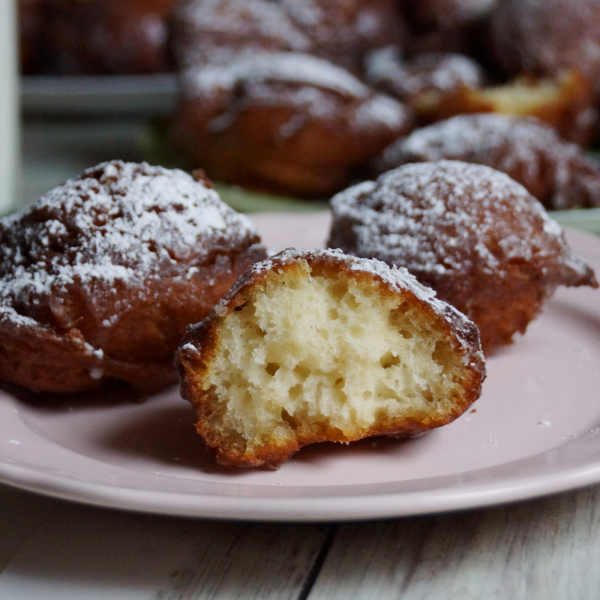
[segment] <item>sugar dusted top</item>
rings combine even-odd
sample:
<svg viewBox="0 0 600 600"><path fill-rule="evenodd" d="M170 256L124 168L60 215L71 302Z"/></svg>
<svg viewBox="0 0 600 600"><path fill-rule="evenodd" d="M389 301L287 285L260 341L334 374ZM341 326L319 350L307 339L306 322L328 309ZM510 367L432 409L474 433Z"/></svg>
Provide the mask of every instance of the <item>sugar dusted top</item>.
<svg viewBox="0 0 600 600"><path fill-rule="evenodd" d="M476 88L481 86L485 81L485 75L483 69L474 60L459 54L436 52L431 52L418 54L406 60L402 58L400 51L394 47L386 47L372 52L366 59L366 76L367 80L379 87L383 87L398 95L402 99L408 99L424 92L451 92L463 85Z"/></svg>
<svg viewBox="0 0 600 600"><path fill-rule="evenodd" d="M576 270L583 269L569 251L559 226L549 218L541 205L520 185L506 175L486 166L444 160L430 163L412 163L386 173L375 182L366 182L338 194L331 202L337 227L332 232L331 246L346 249L349 244L351 251L361 256L377 257L389 264L402 264L414 273L429 274L434 277L452 273L470 274L474 269L483 269L502 277L504 268L512 261L526 261L557 253Z"/></svg>
<svg viewBox="0 0 600 600"><path fill-rule="evenodd" d="M541 148L546 153L554 153L553 146L572 148L560 140L552 128L533 118L515 117L499 114L486 113L475 115L460 115L417 130L394 144L385 151L384 160L389 166L396 166L411 159L418 160L462 159L474 162L486 162L486 158L501 152L502 163L508 170L515 164L531 165L532 169L538 169L537 154Z"/></svg>
<svg viewBox="0 0 600 600"><path fill-rule="evenodd" d="M26 211L6 217L0 221L0 308L5 310L17 304L36 304L36 298L47 296L75 285L84 289L99 285L104 286L127 285L141 287L150 278L169 276L185 276L188 271L214 259L219 252L226 253L237 246L244 247L259 240L248 219L237 214L223 203L215 192L182 171L114 161L87 170L81 175L50 191Z"/></svg>
<svg viewBox="0 0 600 600"><path fill-rule="evenodd" d="M188 94L192 89L199 93L210 94L214 88L230 91L241 81L249 81L257 84L269 81L282 81L294 84L328 88L343 96L366 98L370 93L367 87L345 70L317 57L306 54L286 52L260 52L241 53L225 65L218 64L189 69L186 75L186 81L189 85Z"/></svg>

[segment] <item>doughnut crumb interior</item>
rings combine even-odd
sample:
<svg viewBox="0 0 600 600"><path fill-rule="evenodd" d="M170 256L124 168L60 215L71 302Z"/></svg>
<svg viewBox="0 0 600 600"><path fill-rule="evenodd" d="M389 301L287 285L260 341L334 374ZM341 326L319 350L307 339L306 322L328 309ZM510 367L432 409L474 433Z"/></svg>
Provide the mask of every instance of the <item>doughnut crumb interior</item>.
<svg viewBox="0 0 600 600"><path fill-rule="evenodd" d="M217 462L228 466L276 468L302 446L321 441L347 442L378 434L412 436L451 422L479 397L486 370L476 327L455 309L435 298L435 293L419 284L405 269L391 269L379 261L353 258L335 250L306 252L289 250L250 268L208 318L189 329L176 358L182 383L182 395L198 408L197 430L216 453Z"/></svg>

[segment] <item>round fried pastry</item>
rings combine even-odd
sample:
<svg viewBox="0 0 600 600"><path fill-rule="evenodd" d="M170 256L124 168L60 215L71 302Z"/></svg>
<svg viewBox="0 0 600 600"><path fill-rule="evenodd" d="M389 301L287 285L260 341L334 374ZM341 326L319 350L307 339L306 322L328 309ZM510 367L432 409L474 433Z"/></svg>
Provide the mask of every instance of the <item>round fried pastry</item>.
<svg viewBox="0 0 600 600"><path fill-rule="evenodd" d="M172 123L170 134L171 141L214 179L272 192L309 197L323 197L341 189L349 183L356 171L400 135L408 133L413 127L412 112L390 97L376 93L347 71L329 62L308 54L285 52L254 52L239 55L224 65L203 66L186 72L181 103Z"/></svg>
<svg viewBox="0 0 600 600"><path fill-rule="evenodd" d="M122 380L144 392L153 392L177 380L171 359L186 326L205 317L236 280L253 263L266 257L266 252L249 221L226 206L214 191L181 171L117 161L99 165L42 196L30 209L0 220L0 379L39 392L75 393L99 387L111 379Z"/></svg>
<svg viewBox="0 0 600 600"><path fill-rule="evenodd" d="M377 89L389 94L412 107L423 123L434 121L437 114L462 88L477 89L485 85L487 78L484 69L472 59L466 56L454 53L434 52L422 53L403 59L399 51L392 46L373 52L368 56L366 74L367 81Z"/></svg>
<svg viewBox="0 0 600 600"><path fill-rule="evenodd" d="M302 197L325 197L344 187L366 163L396 137L412 129L412 112L393 99L377 93L360 81L364 54L376 47L397 42L402 38L402 22L395 0L334 0L330 2L319 0L185 0L176 9L173 31L174 50L181 76L181 96L169 133L172 145L185 157L203 169L213 179L264 191Z"/></svg>
<svg viewBox="0 0 600 600"><path fill-rule="evenodd" d="M190 327L176 356L184 396L198 409L197 430L214 452L219 463L227 466L276 468L304 445L325 441L348 442L374 435L415 436L457 419L479 396L486 371L476 327L455 309L435 298L435 293L419 284L405 269L391 269L379 261L357 259L336 251L305 251L287 250L249 269L205 321Z"/></svg>
<svg viewBox="0 0 600 600"><path fill-rule="evenodd" d="M499 2L492 16L492 40L496 60L512 76L527 74L555 76L569 69L578 69L596 89L596 94L600 92L600 29L597 24L600 18L600 3L594 0L504 0Z"/></svg>
<svg viewBox="0 0 600 600"><path fill-rule="evenodd" d="M380 259L388 264L406 267L422 283L435 289L441 299L447 301L470 318L479 327L483 349L487 353L498 347L512 343L514 333L523 333L558 286L598 286L591 268L571 251L559 226L548 217L541 204L523 187L504 174L485 166L453 161L408 164L383 174L374 182L365 182L342 192L332 199L333 221L328 245L357 256Z"/></svg>
<svg viewBox="0 0 600 600"><path fill-rule="evenodd" d="M554 209L600 207L600 171L595 161L585 156L579 146L561 139L551 127L532 117L519 117L488 113L469 115L460 115L414 131L409 136L399 139L386 149L376 167L377 171L383 172L408 163L435 161L445 159L486 165L503 172L522 185L547 208Z"/></svg>

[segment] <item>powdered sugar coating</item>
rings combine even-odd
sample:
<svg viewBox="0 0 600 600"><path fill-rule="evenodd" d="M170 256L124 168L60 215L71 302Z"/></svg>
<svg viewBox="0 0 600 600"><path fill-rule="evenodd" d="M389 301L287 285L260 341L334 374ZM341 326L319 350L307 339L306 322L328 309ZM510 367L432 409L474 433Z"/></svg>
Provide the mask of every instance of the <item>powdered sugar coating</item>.
<svg viewBox="0 0 600 600"><path fill-rule="evenodd" d="M187 277L189 271L215 259L218 253L236 244L242 247L257 235L249 220L228 208L215 192L181 171L115 161L99 165L46 194L28 210L0 220L0 308L4 319L9 313L13 319L26 319L27 309L56 294L62 295L73 285L88 292L97 286L108 287L123 285L142 289L149 279L171 276ZM193 266L187 260L193 256ZM13 309L19 307L20 316Z"/></svg>
<svg viewBox="0 0 600 600"><path fill-rule="evenodd" d="M482 67L473 60L463 55L454 53L432 52L421 53L404 60L396 47L389 47L373 51L368 57L366 67L366 79L378 88L390 92L403 101L409 101L418 95L425 93L446 93L451 92L464 85L473 88L481 87L485 81L485 75Z"/></svg>
<svg viewBox="0 0 600 600"><path fill-rule="evenodd" d="M357 104L354 120L358 129L386 126L393 130L405 130L412 117L406 108L388 96L376 93L347 71L327 61L308 54L285 52L246 52L238 55L224 65L208 65L188 69L184 76L185 83L184 94L192 102L218 97L231 99L232 107L209 122L211 132L229 127L235 117L233 95L243 88L254 103L275 107L279 105L295 108L317 119L334 119L340 112L339 101ZM280 131L282 138L290 137L297 129L292 118ZM272 86L287 87L284 94L275 94ZM299 115L297 126L301 126L307 117Z"/></svg>
<svg viewBox="0 0 600 600"><path fill-rule="evenodd" d="M597 286L593 272L587 264L569 249L559 226L549 218L540 203L523 187L504 174L482 165L443 160L435 162L408 164L383 174L377 181L350 188L334 197L331 203L334 217L328 245L362 257L376 257L388 264L405 266L421 282L434 288L442 299L450 303L473 320L480 330L484 352L511 343L514 332L524 332L527 325L540 311L543 303L559 285L577 286L584 285Z"/></svg>
<svg viewBox="0 0 600 600"><path fill-rule="evenodd" d="M0 220L0 381L19 385L36 392L73 393L96 389L113 380L123 381L145 393L154 393L177 379L172 363L173 354L187 326L204 318L249 265L266 257L266 251L250 222L227 207L203 180L198 181L181 171L114 161L87 170L82 175L47 193L27 211Z"/></svg>
<svg viewBox="0 0 600 600"><path fill-rule="evenodd" d="M362 1L282 0L275 3L268 0L185 0L177 7L174 37L176 53L180 67L186 68L200 64L225 64L239 53L248 50L288 51L312 54L350 68L357 66L365 49L401 39L403 29L399 12L391 0Z"/></svg>
<svg viewBox="0 0 600 600"><path fill-rule="evenodd" d="M433 163L413 163L382 175L376 182L364 183L340 193L331 201L335 220L351 223L356 253L361 256L378 258L389 264L402 264L412 271L438 276L447 272L469 274L476 266L502 277L504 260L530 260L540 250L536 240L540 227L554 246L566 246L559 226L549 218L538 202L521 186L504 174L484 166L444 160ZM497 249L485 244L493 231L493 240L499 240ZM335 240L329 244L335 246Z"/></svg>
<svg viewBox="0 0 600 600"><path fill-rule="evenodd" d="M195 93L210 94L216 89L230 92L241 81L248 81L255 84L271 81L281 81L294 84L310 85L316 87L325 87L343 96L358 98L367 98L370 93L369 89L347 71L314 56L301 53L281 52L245 52L237 55L224 65L202 65L187 71L185 77L187 94L191 95Z"/></svg>
<svg viewBox="0 0 600 600"><path fill-rule="evenodd" d="M551 127L532 117L518 117L499 114L487 113L471 115L460 115L414 131L409 136L399 139L385 150L379 164L379 170L384 171L408 163L448 159L483 164L508 174L525 187L547 207L558 208L600 206L600 171L595 163L583 155L580 147L561 139Z"/></svg>
<svg viewBox="0 0 600 600"><path fill-rule="evenodd" d="M177 21L181 26L175 31L174 42L180 68L195 67L199 64L224 64L236 56L240 43L246 48L280 50L288 50L298 52L307 52L311 46L310 38L294 24L282 5L261 0L247 0L243 3L218 0L188 0L180 3L176 12ZM194 34L202 31L202 35Z"/></svg>
<svg viewBox="0 0 600 600"><path fill-rule="evenodd" d="M412 134L386 149L383 159L390 165L412 158L432 161L457 157L486 155L498 150L503 149L503 159L507 169L518 163L528 164L533 169L539 169L535 153L540 147L550 146L560 142L554 131L534 118L521 118L498 114L461 115L415 130ZM507 142L511 144L511 153L504 150Z"/></svg>

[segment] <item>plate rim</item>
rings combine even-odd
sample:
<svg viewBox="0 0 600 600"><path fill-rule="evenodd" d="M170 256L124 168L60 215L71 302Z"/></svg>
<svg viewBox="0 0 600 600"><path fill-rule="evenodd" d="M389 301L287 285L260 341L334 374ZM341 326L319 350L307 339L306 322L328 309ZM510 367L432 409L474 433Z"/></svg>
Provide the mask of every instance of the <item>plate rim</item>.
<svg viewBox="0 0 600 600"><path fill-rule="evenodd" d="M279 522L345 522L430 515L498 506L572 491L600 482L600 457L598 461L539 475L530 475L524 479L518 476L506 477L498 487L497 480L479 485L448 488L431 488L425 491L388 493L342 496L334 494L322 497L299 497L208 495L194 493L141 489L124 486L111 486L88 482L83 485L76 480L55 477L24 467L8 464L0 458L0 482L27 491L58 499L99 507L141 513L194 518L222 519L234 521Z"/></svg>
<svg viewBox="0 0 600 600"><path fill-rule="evenodd" d="M537 474L528 474L524 477L518 473L480 482L430 487L424 490L377 493L336 494L344 485L331 486L332 494L322 496L290 496L264 495L243 496L154 489L142 489L122 484L115 486L60 476L7 458L0 448L0 482L25 490L63 500L78 502L93 506L153 514L198 518L276 522L329 522L369 520L424 515L488 507L537 498L577 489L600 482L600 458ZM600 258L600 240L596 236L578 231L566 230L575 251L584 254L588 250ZM20 402L10 394L2 393L0 397L0 413L12 407L14 418L24 421L15 406ZM85 461L95 462L94 458L79 454L35 432L37 440L78 456ZM546 455L554 449L480 470L498 469ZM308 213L293 216L311 222L329 215ZM432 476L421 481L440 479L450 481L459 479L461 473L450 475ZM255 213L252 217L260 221L262 215L271 220L277 213ZM379 484L351 484L350 487L375 487ZM126 468L110 464L109 468L131 470ZM402 480L384 483L397 486ZM283 220L290 215L279 214ZM464 473L476 473L476 469Z"/></svg>

